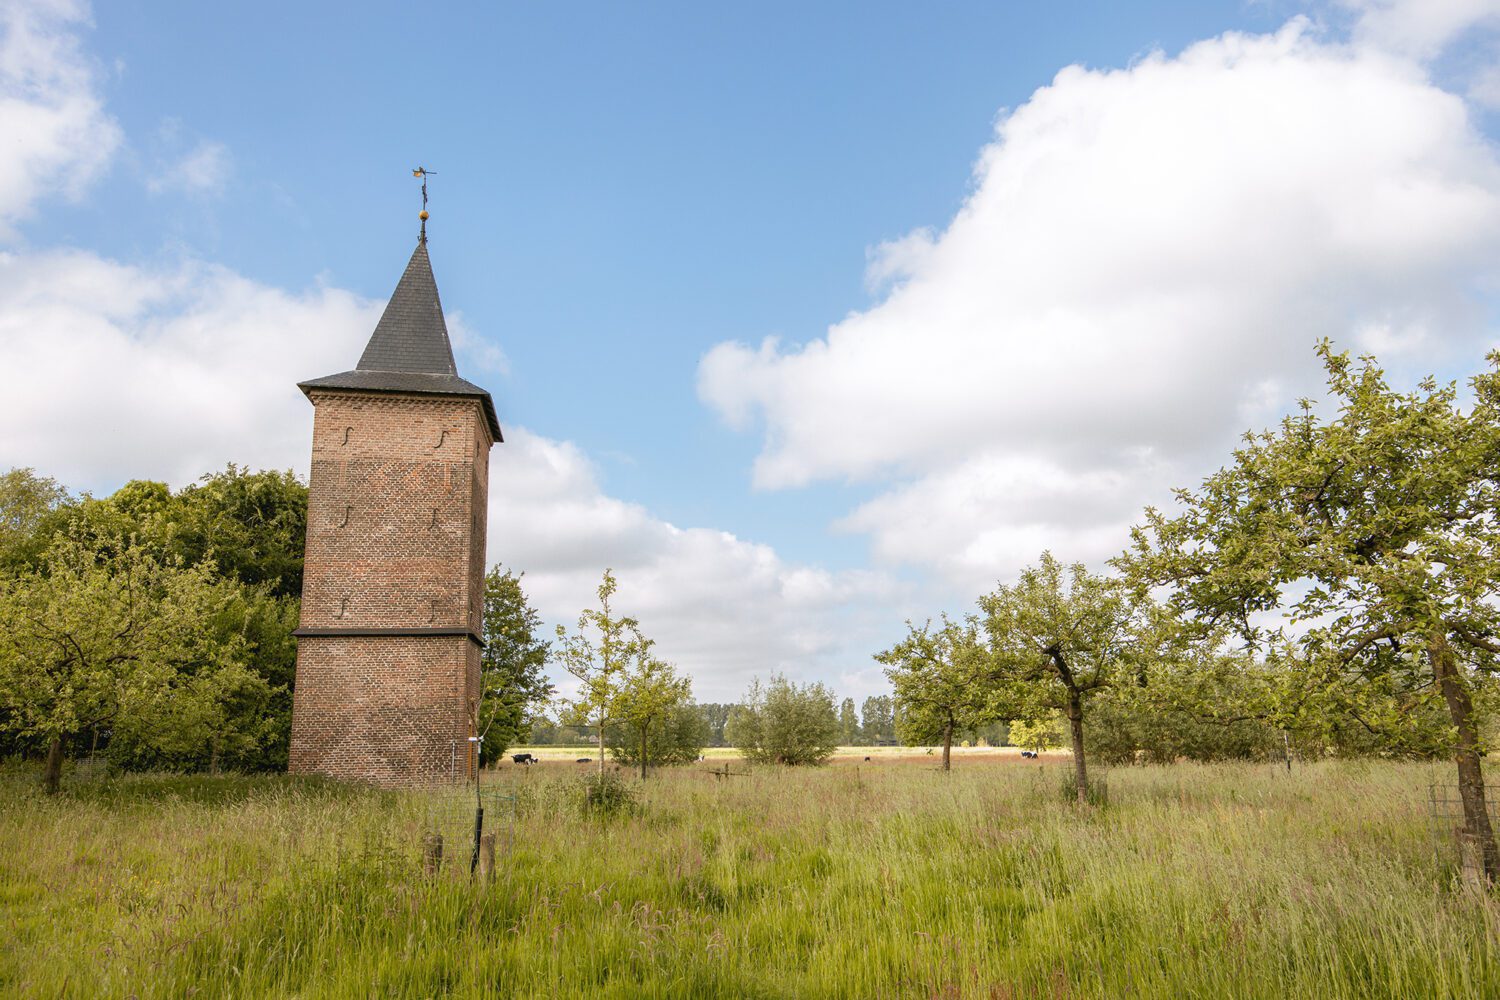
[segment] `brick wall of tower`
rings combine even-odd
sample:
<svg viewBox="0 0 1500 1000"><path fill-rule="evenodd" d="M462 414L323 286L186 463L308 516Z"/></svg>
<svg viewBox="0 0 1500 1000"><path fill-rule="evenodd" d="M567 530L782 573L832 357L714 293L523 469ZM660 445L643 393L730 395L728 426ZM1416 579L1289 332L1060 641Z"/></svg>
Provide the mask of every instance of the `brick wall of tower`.
<svg viewBox="0 0 1500 1000"><path fill-rule="evenodd" d="M481 630L486 512L490 434L478 400L314 390L315 417L301 624L303 629L355 630L373 628ZM464 635L374 636L302 635L299 644L289 769L392 784L419 782L449 775L456 745L461 773L468 760L472 706L478 698L479 648Z"/></svg>
<svg viewBox="0 0 1500 1000"><path fill-rule="evenodd" d="M428 637L337 637L313 636L300 639L289 770L394 786L458 780L470 774L469 718L465 707L478 682L478 648L464 636Z"/></svg>

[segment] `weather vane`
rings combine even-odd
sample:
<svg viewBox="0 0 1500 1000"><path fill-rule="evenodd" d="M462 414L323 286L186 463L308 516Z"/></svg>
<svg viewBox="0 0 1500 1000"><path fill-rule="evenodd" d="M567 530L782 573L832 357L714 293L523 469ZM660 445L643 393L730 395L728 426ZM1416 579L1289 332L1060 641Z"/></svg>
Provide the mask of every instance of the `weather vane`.
<svg viewBox="0 0 1500 1000"><path fill-rule="evenodd" d="M418 215L421 222L421 242L426 243L425 225L429 215L427 208L427 176L436 174L434 172L420 166L412 170L413 176L421 179L422 209Z"/></svg>

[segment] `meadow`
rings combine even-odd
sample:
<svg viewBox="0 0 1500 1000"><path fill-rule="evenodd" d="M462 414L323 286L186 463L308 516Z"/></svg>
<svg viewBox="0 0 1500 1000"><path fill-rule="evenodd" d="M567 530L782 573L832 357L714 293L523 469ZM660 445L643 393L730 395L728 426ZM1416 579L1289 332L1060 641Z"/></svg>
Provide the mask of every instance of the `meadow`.
<svg viewBox="0 0 1500 1000"><path fill-rule="evenodd" d="M1448 779L1447 766L1335 761L1285 771L1267 764L1114 769L1105 806L1083 808L1063 800L1064 762L961 758L946 776L926 760L854 760L818 769L768 769L720 780L703 764L634 780L635 805L606 816L583 806L579 765L506 766L487 778L489 811L502 840L496 875L488 884L471 881L465 856L430 879L421 872L419 839L439 797L290 778L141 775L72 783L54 798L42 794L31 771L0 771L0 993L27 997L708 997L763 998L1298 997L1500 997L1500 911L1495 896L1460 887L1450 861L1437 859L1426 803L1427 784Z"/></svg>

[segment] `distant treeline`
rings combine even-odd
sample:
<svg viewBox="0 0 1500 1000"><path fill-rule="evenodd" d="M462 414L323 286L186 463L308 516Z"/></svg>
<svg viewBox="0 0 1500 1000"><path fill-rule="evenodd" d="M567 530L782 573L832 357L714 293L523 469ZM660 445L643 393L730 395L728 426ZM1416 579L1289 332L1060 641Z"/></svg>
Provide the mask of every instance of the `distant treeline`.
<svg viewBox="0 0 1500 1000"><path fill-rule="evenodd" d="M901 745L896 732L896 705L891 696L873 696L864 699L862 712L857 710L854 698L843 698L839 711L840 741L843 745L862 746ZM534 746L585 746L594 744L598 736L591 727L562 725L550 719L539 719L532 724L529 735L519 741ZM725 747L734 745L726 738L726 726L734 709L743 706L737 703L697 703L691 708L701 715L707 728L708 747ZM1008 726L1001 722L993 722L959 733L960 741L995 746L1007 745Z"/></svg>

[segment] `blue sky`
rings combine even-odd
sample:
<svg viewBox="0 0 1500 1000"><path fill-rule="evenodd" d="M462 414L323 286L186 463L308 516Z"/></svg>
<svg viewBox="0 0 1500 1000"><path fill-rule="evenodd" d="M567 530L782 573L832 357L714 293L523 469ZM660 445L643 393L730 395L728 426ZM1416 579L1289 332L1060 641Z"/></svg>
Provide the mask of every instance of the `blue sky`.
<svg viewBox="0 0 1500 1000"><path fill-rule="evenodd" d="M1500 171L1494 151L1494 2L903 4L254 5L8 0L0 72L11 181L0 181L0 344L12 359L0 465L31 464L76 488L106 491L135 476L182 482L228 461L304 468L311 414L292 384L352 365L415 240L416 164L433 168L431 254L466 376L490 388L511 441L495 453L490 556L525 569L548 619L566 620L606 564L620 572L623 600L712 698L733 696L757 673L781 670L861 696L882 688L869 654L897 636L902 618L955 610L1045 548L1097 564L1119 549L1141 507L1212 468L1244 427L1270 421L1317 380L1310 347L1319 335L1378 353L1399 372L1473 372L1491 344ZM80 387L74 411L38 393L60 378Z"/></svg>

